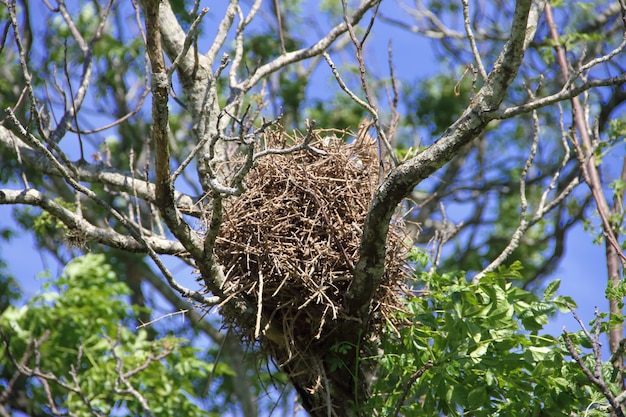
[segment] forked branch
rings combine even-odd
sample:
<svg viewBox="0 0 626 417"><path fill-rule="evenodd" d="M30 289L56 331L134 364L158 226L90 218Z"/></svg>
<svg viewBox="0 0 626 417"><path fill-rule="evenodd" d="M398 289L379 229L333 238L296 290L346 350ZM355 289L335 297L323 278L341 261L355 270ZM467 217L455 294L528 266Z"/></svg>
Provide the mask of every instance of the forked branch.
<svg viewBox="0 0 626 417"><path fill-rule="evenodd" d="M482 133L501 103L522 62L525 50L525 40L533 35L534 22L528 21L532 0L517 0L510 37L499 56L485 84L461 116L443 135L439 140L421 153L393 170L374 195L366 220L359 252L359 260L356 266L352 285L348 294L348 308L350 313L365 320L369 314L369 300L377 287L383 274L386 248L386 238L389 227L389 223L397 205L410 194L414 187L454 157L462 146L470 142Z"/></svg>

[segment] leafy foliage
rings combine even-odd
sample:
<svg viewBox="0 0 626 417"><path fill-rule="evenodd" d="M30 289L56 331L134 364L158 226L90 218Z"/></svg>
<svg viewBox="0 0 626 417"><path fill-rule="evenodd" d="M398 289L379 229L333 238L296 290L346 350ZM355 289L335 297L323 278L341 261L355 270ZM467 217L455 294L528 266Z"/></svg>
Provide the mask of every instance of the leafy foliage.
<svg viewBox="0 0 626 417"><path fill-rule="evenodd" d="M3 339L7 345L0 357L3 384L7 384L16 369L16 361L31 370L29 378L23 382L32 394L31 409L43 408L54 414L50 407L51 398L58 409L84 416L94 410L106 414L126 413L130 415L177 415L208 416L191 398L198 396L214 365L198 358L196 352L186 341L172 336L167 336L155 341L148 340L146 329L132 330L129 326L135 319L136 309L128 306L126 299L130 290L120 281L102 255L87 255L71 262L60 277L46 285L46 290L22 307L11 306L0 315L0 323ZM218 376L230 372L224 365L219 365L215 371ZM142 399L150 408L143 407ZM48 385L50 394L44 390Z"/></svg>
<svg viewBox="0 0 626 417"><path fill-rule="evenodd" d="M403 319L410 324L397 329L389 328L382 343L383 354L375 393L368 407L382 411L381 415L393 415L397 407L406 416L472 415L477 416L563 416L589 408L601 397L599 391L590 388L580 368L571 358L562 337L557 338L540 332L556 311L568 311L576 306L571 298L555 295L559 285L558 280L549 284L541 297L512 285L510 278L520 279L521 269L519 262L488 275L478 283L469 283L463 273L443 274L420 273L416 280L420 294L407 302L407 313L403 313ZM412 375L430 362L433 366L415 381ZM589 341L582 333L572 337L588 346ZM605 372L611 376L612 365L605 364ZM602 415L599 410L587 415ZM408 400L399 405L405 395Z"/></svg>

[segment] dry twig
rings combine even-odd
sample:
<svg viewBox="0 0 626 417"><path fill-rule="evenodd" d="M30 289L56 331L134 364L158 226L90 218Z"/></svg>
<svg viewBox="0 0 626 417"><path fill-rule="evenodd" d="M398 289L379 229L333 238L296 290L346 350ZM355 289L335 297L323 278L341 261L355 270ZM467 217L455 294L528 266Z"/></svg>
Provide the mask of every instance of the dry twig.
<svg viewBox="0 0 626 417"><path fill-rule="evenodd" d="M607 400L612 408L612 412L618 417L624 417L625 415L621 407L621 403L617 401L616 397L611 391L602 374L602 366L603 362L602 358L600 338L600 315L596 307L596 316L595 331L593 337L587 330L579 316L572 310L574 317L579 324L585 335L589 339L592 344L593 355L595 366L593 371L589 369L576 349L567 331L563 330L563 336L568 351L591 383L596 386Z"/></svg>

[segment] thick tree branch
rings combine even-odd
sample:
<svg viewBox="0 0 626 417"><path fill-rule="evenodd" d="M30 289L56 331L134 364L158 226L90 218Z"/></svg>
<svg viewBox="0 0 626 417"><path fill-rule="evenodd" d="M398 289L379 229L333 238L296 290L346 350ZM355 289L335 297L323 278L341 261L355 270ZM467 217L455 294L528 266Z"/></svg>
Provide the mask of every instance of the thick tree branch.
<svg viewBox="0 0 626 417"><path fill-rule="evenodd" d="M209 162L203 156L209 152L207 142L218 133L218 115L220 111L215 84L215 78L212 72L210 60L204 55L198 54L194 47L185 51L185 43L189 38L182 29L171 7L169 2L161 2L158 8L158 28L163 50L172 61L176 62L185 99L185 105L191 116L193 125L192 136L197 143L205 143L198 155L199 155L197 167L199 178L205 192L209 190L208 178L206 167ZM140 4L144 10L148 7L148 0L141 0ZM225 156L220 148L217 160L226 160ZM229 18L224 17L224 26L228 22ZM218 36L215 42L220 42Z"/></svg>
<svg viewBox="0 0 626 417"><path fill-rule="evenodd" d="M111 247L130 252L147 253L146 246L134 238L119 233L111 229L104 229L93 225L82 217L60 205L36 189L18 190L0 189L0 204L22 204L40 207L61 221L71 230L79 232L86 241L94 241ZM146 236L144 241L160 254L179 255L186 250L179 242L156 236Z"/></svg>
<svg viewBox="0 0 626 417"><path fill-rule="evenodd" d="M513 18L510 38L505 45L488 77L487 81L477 94L461 117L446 131L440 139L424 151L392 171L376 192L369 210L364 227L358 262L356 266L352 285L347 296L349 313L357 316L365 320L369 313L369 302L383 275L386 251L386 238L389 227L389 223L397 205L410 194L414 187L453 158L461 147L480 135L493 118L492 113L496 111L504 98L508 87L515 77L524 55L525 40L534 36L526 29L536 27L528 18L531 8L532 0L517 0Z"/></svg>
<svg viewBox="0 0 626 417"><path fill-rule="evenodd" d="M189 252L198 265L207 288L217 296L224 297L222 289L223 275L221 269L214 262L212 252L206 251L203 240L199 235L182 217L175 205L174 191L170 167L168 98L169 94L169 82L163 55L161 40L161 29L160 0L146 0L144 7L146 27L147 50L152 69L152 83L151 87L153 98L152 110L153 126L152 132L155 142L156 204L170 231L176 236ZM203 107L192 111L195 120L205 120L209 115L204 112ZM180 57L179 64L183 69L188 63L185 57ZM178 46L182 49L177 53L182 53L184 46L184 39L183 44ZM201 133L200 138L205 135ZM168 7L166 11L171 11Z"/></svg>
<svg viewBox="0 0 626 417"><path fill-rule="evenodd" d="M152 67L152 74L151 87L153 98L152 111L153 125L152 132L155 143L156 204L166 223L172 232L176 236L196 260L202 259L202 241L198 235L182 218L175 205L174 191L170 173L169 126L169 114L168 107L169 85L162 49L160 29L159 12L160 0L150 0L145 3L147 50Z"/></svg>

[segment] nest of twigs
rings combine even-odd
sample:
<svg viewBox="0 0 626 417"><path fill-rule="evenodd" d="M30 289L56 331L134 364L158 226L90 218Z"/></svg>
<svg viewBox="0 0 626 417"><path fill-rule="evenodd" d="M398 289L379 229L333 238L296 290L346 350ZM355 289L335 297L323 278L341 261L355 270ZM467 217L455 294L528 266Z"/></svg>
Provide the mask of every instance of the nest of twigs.
<svg viewBox="0 0 626 417"><path fill-rule="evenodd" d="M379 180L379 161L376 143L359 141L349 145L342 139L316 131L310 148L287 154L271 154L259 159L246 178L247 191L239 197L226 200L224 208L224 217L215 248L217 258L224 267L226 278L226 292L243 294L256 309L255 320L236 317L225 317L239 329L246 340L260 342L261 347L274 350L277 344L287 355L278 361L286 362L307 349L313 341L323 339L338 321L345 319L344 297L349 289L362 235L362 229L371 199ZM406 278L404 237L397 225L392 225L389 235L385 275L372 303L378 325L388 318L399 308L398 291L401 282ZM266 133L265 148L284 148L303 139L288 137L281 130Z"/></svg>

